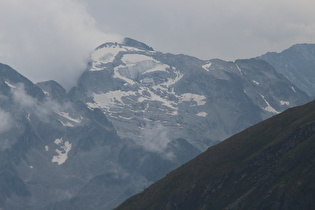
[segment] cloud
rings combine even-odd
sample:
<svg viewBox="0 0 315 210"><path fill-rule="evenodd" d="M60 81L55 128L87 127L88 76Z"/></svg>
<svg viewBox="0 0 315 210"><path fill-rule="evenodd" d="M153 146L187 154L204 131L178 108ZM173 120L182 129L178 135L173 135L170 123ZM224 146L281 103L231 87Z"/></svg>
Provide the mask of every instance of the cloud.
<svg viewBox="0 0 315 210"><path fill-rule="evenodd" d="M4 136L2 136L2 134L11 129L13 125L13 120L11 114L5 111L0 108L0 151L3 151L9 148L10 148L13 143L13 142L9 140L9 139ZM0 98L1 100L1 96L0 94Z"/></svg>
<svg viewBox="0 0 315 210"><path fill-rule="evenodd" d="M42 122L49 122L56 113L60 113L60 110L64 111L69 110L73 110L72 104L70 102L66 102L60 103L49 98L45 98L44 100L39 100L33 97L26 92L25 88L23 83L18 83L13 87L11 89L12 101L6 96L0 95L0 102L5 102L3 107L7 107L8 104L10 104L10 111L9 112L1 108L0 109L0 150L8 149L18 140L14 135L19 135L19 131L23 126L19 125L20 121L21 114L26 114L26 117L30 119L30 116L35 116Z"/></svg>
<svg viewBox="0 0 315 210"><path fill-rule="evenodd" d="M20 110L24 110L29 113L35 114L40 120L44 121L48 121L52 113L57 110L63 110L71 107L70 103L66 103L61 105L57 102L49 99L50 98L47 98L43 101L39 101L35 98L27 94L25 90L24 86L21 82L15 86L17 87L11 89L14 105L16 105L19 109Z"/></svg>
<svg viewBox="0 0 315 210"><path fill-rule="evenodd" d="M296 43L306 42L311 43L315 43L315 1L311 0L280 0L276 1L268 0L197 0L193 1L185 0L162 0L158 1L148 0L135 0L131 1L113 0L80 0L86 3L90 12L100 24L104 24L104 27L121 34L138 39L145 42L157 50L165 52L180 53L184 53L206 59L218 57L218 58L231 60L239 58L247 58L256 56L269 51L277 51L282 50Z"/></svg>
<svg viewBox="0 0 315 210"><path fill-rule="evenodd" d="M146 151L154 152L159 154L167 159L171 159L174 157L173 153L169 152L166 151L167 148L171 140L168 135L168 131L166 127L162 126L161 124L153 123L148 123L143 129L140 135L140 139L137 139L136 142L139 146L143 147Z"/></svg>
<svg viewBox="0 0 315 210"><path fill-rule="evenodd" d="M10 129L12 125L13 121L11 116L10 113L6 112L0 108L0 134L1 134L6 131Z"/></svg>
<svg viewBox="0 0 315 210"><path fill-rule="evenodd" d="M14 104L18 106L21 109L19 110L24 110L27 112L36 114L36 115L42 119L46 118L46 117L50 112L51 111L49 106L45 106L35 98L27 94L25 90L24 86L22 83L18 83L17 85L16 83L16 87L11 89Z"/></svg>
<svg viewBox="0 0 315 210"><path fill-rule="evenodd" d="M84 5L75 0L27 0L1 0L0 15L0 62L9 64L34 82L36 82L53 79L61 83L67 89L75 85L77 79L81 73L85 70L86 62L90 52L99 45L107 41L117 41L122 38L116 35L106 34L99 30L93 18L88 14Z"/></svg>

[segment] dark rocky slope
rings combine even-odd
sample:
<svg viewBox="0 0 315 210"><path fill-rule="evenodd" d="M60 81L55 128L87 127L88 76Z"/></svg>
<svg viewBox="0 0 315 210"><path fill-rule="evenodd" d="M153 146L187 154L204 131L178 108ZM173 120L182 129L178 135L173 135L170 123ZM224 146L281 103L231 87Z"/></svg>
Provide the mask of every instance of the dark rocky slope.
<svg viewBox="0 0 315 210"><path fill-rule="evenodd" d="M203 209L315 209L315 185L314 181L315 175L315 101L305 105L291 109L247 129L237 134L217 145L210 148L205 152L186 164L170 173L164 178L160 180L142 192L124 202L118 209Z"/></svg>

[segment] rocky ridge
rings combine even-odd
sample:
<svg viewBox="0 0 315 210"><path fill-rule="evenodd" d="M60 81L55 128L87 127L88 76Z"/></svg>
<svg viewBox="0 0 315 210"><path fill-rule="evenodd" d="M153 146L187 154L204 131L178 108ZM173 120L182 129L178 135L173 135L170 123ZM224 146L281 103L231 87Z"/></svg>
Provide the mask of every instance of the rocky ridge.
<svg viewBox="0 0 315 210"><path fill-rule="evenodd" d="M128 38L122 43L106 43L98 47L91 55L91 60L86 71L81 75L78 85L67 93L61 85L54 81L48 81L35 84L8 66L0 63L0 189L0 208L14 209L112 209L128 197L140 191L172 170L196 156L210 146L243 129L293 106L304 103L310 99L307 95L279 73L266 62L258 59L247 59L230 62L214 59L205 61L187 55L175 55L159 52L143 43Z"/></svg>

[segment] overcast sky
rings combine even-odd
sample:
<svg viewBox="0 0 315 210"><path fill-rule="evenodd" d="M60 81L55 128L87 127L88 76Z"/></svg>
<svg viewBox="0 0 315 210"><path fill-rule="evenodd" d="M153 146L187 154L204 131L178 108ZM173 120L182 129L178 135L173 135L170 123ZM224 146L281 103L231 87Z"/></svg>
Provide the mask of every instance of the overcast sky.
<svg viewBox="0 0 315 210"><path fill-rule="evenodd" d="M163 52L180 53L191 55L203 59L220 58L226 60L234 60L238 58L248 58L257 56L269 51L281 51L296 43L315 43L315 0L178 0L47 0L0 0L0 61L9 64L36 82L53 78L69 87L74 84L76 80L68 81L65 77L76 77L84 70L85 60L89 52L101 43L114 40L119 41L123 37L130 37L146 43L155 49Z"/></svg>
<svg viewBox="0 0 315 210"><path fill-rule="evenodd" d="M246 58L256 56L269 51L277 51L282 50L296 43L307 42L315 42L315 0L193 0L131 0L127 1L119 0L82 0L87 6L89 11L104 30L113 31L120 34L144 41L156 49L166 52L181 53L189 54L200 58L207 59L215 57L230 60L234 60L238 58Z"/></svg>

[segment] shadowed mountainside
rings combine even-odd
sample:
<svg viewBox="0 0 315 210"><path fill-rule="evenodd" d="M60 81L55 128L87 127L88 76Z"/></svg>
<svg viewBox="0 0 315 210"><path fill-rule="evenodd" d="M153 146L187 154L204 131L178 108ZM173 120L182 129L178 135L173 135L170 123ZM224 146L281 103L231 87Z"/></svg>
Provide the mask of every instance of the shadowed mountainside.
<svg viewBox="0 0 315 210"><path fill-rule="evenodd" d="M212 147L186 164L170 173L164 178L152 185L141 193L130 198L117 208L118 210L125 209L315 209L315 186L314 182L315 172L314 166L315 158L315 101L305 105L291 109L251 127Z"/></svg>

